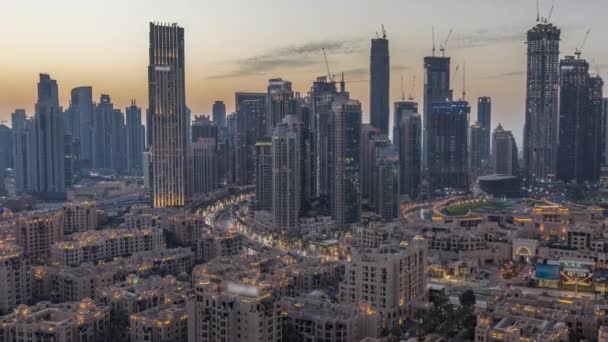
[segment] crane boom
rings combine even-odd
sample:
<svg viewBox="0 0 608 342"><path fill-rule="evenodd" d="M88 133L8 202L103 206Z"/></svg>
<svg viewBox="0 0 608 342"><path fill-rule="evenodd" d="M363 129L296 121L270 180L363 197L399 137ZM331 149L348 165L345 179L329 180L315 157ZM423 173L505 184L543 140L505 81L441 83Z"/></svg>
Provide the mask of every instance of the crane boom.
<svg viewBox="0 0 608 342"><path fill-rule="evenodd" d="M333 82L334 80L334 76L331 74L329 65L327 55L325 49L326 48L322 48L322 51L323 53L326 66L328 78L330 82Z"/></svg>
<svg viewBox="0 0 608 342"><path fill-rule="evenodd" d="M381 24L382 32L382 38L385 39L387 38L387 33L383 24Z"/></svg>
<svg viewBox="0 0 608 342"><path fill-rule="evenodd" d="M441 51L443 56L445 56L445 53L447 46L448 43L453 31L453 29L450 29L446 38L442 44L440 46L440 51Z"/></svg>
<svg viewBox="0 0 608 342"><path fill-rule="evenodd" d="M576 48L575 49L575 54L579 59L582 52L582 50L587 40L591 29L588 29L585 34L584 38L580 45Z"/></svg>

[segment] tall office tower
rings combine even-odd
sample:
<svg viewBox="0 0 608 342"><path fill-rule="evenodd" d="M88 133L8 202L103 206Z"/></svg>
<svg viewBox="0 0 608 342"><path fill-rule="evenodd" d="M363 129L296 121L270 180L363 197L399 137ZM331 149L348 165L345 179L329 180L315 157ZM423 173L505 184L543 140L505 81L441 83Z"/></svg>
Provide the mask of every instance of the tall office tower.
<svg viewBox="0 0 608 342"><path fill-rule="evenodd" d="M66 187L72 187L76 183L78 175L79 165L79 142L71 135L66 134L64 137L64 161L65 181Z"/></svg>
<svg viewBox="0 0 608 342"><path fill-rule="evenodd" d="M253 113L246 116L250 123L248 125L251 132L255 131L256 140L267 136L266 132L267 128L266 102L268 97L268 93L246 92L235 92L235 108L237 113L243 110L253 110L245 108L245 102L249 103L249 106L252 106L252 101L264 103L264 106L261 112Z"/></svg>
<svg viewBox="0 0 608 342"><path fill-rule="evenodd" d="M50 194L65 193L64 148L64 126L62 109L59 105L58 91L57 82L50 78L49 74L40 74L40 80L38 84L38 100L36 104L36 114L35 118L36 126L38 170L38 192Z"/></svg>
<svg viewBox="0 0 608 342"><path fill-rule="evenodd" d="M558 143L558 118L559 60L559 52L560 30L550 23L541 22L527 32L527 76L526 113L524 131L524 159L527 182L550 179L554 177L556 172L556 163Z"/></svg>
<svg viewBox="0 0 608 342"><path fill-rule="evenodd" d="M301 206L301 172L302 168L301 163L301 123L295 115L287 115L277 127L275 127L272 138L272 156L273 160L272 175L272 207L274 223L274 228L289 234L298 234L299 218Z"/></svg>
<svg viewBox="0 0 608 342"><path fill-rule="evenodd" d="M332 117L331 133L332 187L333 191L330 192L330 198L332 217L338 226L343 227L349 224L359 222L361 214L360 144L360 135L362 119L361 105L359 101L348 99L343 97L336 99L332 105L333 119Z"/></svg>
<svg viewBox="0 0 608 342"><path fill-rule="evenodd" d="M121 129L124 124L122 122L122 113L114 108L110 95L102 94L95 110L93 137L93 160L92 167L96 169L112 169L116 171L120 171L120 153L125 145L121 143Z"/></svg>
<svg viewBox="0 0 608 342"><path fill-rule="evenodd" d="M376 148L375 155L375 159L373 176L374 184L374 205L376 213L381 217L389 221L399 216L400 198L399 180L400 176L399 154L395 145L390 144L387 146L380 146Z"/></svg>
<svg viewBox="0 0 608 342"><path fill-rule="evenodd" d="M286 115L295 115L297 111L297 102L294 95L291 82L279 78L277 79L270 79L267 89L267 114L266 112L267 120L267 129L266 133L268 136L272 134L274 129L282 120Z"/></svg>
<svg viewBox="0 0 608 342"><path fill-rule="evenodd" d="M400 140L400 129L402 118L405 116L416 114L418 113L418 103L410 99L411 100L404 100L398 101L394 103L393 130L393 134L392 141L397 145Z"/></svg>
<svg viewBox="0 0 608 342"><path fill-rule="evenodd" d="M477 121L481 127L483 131L483 136L481 148L481 159L484 161L490 161L491 143L492 126L491 123L491 113L492 103L490 97L485 96L478 98L477 109Z"/></svg>
<svg viewBox="0 0 608 342"><path fill-rule="evenodd" d="M14 145L14 162L15 184L16 192L19 193L37 191L38 187L37 153L36 124L34 118L27 118L25 115L25 110L17 110L12 116L13 135Z"/></svg>
<svg viewBox="0 0 608 342"><path fill-rule="evenodd" d="M431 155L431 151L435 149L434 146L437 142L436 137L437 135L436 128L433 124L435 121L433 117L434 109L435 104L441 104L452 99L452 92L450 88L450 57L429 56L424 58L425 77L424 90L423 117L423 123L424 127L423 132L423 169L431 172L429 163Z"/></svg>
<svg viewBox="0 0 608 342"><path fill-rule="evenodd" d="M394 140L398 145L400 168L400 194L407 195L413 200L417 198L420 192L422 157L422 122L421 115L415 112L406 111L401 115L401 119L399 123L398 138ZM398 113L397 109L395 112Z"/></svg>
<svg viewBox="0 0 608 342"><path fill-rule="evenodd" d="M166 25L150 23L150 62L148 71L149 79L149 110L152 117L152 169L153 207L172 207L183 206L185 202L186 171L185 166L186 161L187 131L185 93L184 30L176 24Z"/></svg>
<svg viewBox="0 0 608 342"><path fill-rule="evenodd" d="M451 101L442 103L435 103L432 108L431 118L432 120L431 124L433 135L430 140L428 155L429 155L428 166L429 180L431 189L437 190L447 188L451 188L463 190L468 190L468 132L470 108L468 101Z"/></svg>
<svg viewBox="0 0 608 342"><path fill-rule="evenodd" d="M311 172L310 177L313 197L319 196L320 192L321 164L321 156L325 152L321 150L321 146L327 146L328 129L327 120L327 113L331 111L330 106L321 104L327 94L337 94L336 83L332 81L330 83L325 75L317 78L313 83L308 95L309 117L310 122L306 125L309 127L310 143Z"/></svg>
<svg viewBox="0 0 608 342"><path fill-rule="evenodd" d="M94 127L94 118L95 106L93 102L92 87L85 86L72 89L71 94L71 98L69 111L78 121L79 128L74 130L74 137L79 143L80 149L79 153L80 157L80 168L92 168Z"/></svg>
<svg viewBox="0 0 608 342"><path fill-rule="evenodd" d="M0 241L0 288L4 289L0 293L0 314L4 315L9 313L20 304L29 303L32 298L32 291L31 282L33 278L32 276L30 258L24 253L23 248L8 241Z"/></svg>
<svg viewBox="0 0 608 342"><path fill-rule="evenodd" d="M361 124L361 131L360 143L361 147L360 151L361 171L361 190L363 199L371 198L372 194L372 177L373 163L372 158L374 157L372 149L374 138L379 134L379 130L374 127L370 124Z"/></svg>
<svg viewBox="0 0 608 342"><path fill-rule="evenodd" d="M236 185L249 185L254 183L255 173L255 162L254 155L255 143L265 134L259 125L264 121L259 118L265 114L265 102L260 99L255 100L244 100L240 102L236 115L237 124L236 133Z"/></svg>
<svg viewBox="0 0 608 342"><path fill-rule="evenodd" d="M485 130L479 122L476 122L469 127L469 144L468 142L469 150L469 175L475 180L480 174L482 167L482 163L484 150L485 138Z"/></svg>
<svg viewBox="0 0 608 342"><path fill-rule="evenodd" d="M603 98L602 103L602 118L603 122L602 129L602 167L608 167L608 98Z"/></svg>
<svg viewBox="0 0 608 342"><path fill-rule="evenodd" d="M579 57L567 56L560 63L560 103L559 146L557 160L557 178L565 182L577 181L575 182L595 181L599 179L601 151L601 110L602 82L600 78L590 77L589 72L589 63Z"/></svg>
<svg viewBox="0 0 608 342"><path fill-rule="evenodd" d="M145 132L144 128L141 123L141 107L137 106L135 101L133 100L130 106L126 108L126 168L131 175L142 175L143 169L144 136Z"/></svg>
<svg viewBox="0 0 608 342"><path fill-rule="evenodd" d="M515 139L513 136L511 131L505 131L500 123L494 131L492 137L492 159L493 173L503 175L517 175L519 170L518 154L518 150Z"/></svg>
<svg viewBox="0 0 608 342"><path fill-rule="evenodd" d="M114 109L114 129L116 137L116 142L113 146L113 168L118 172L122 172L126 169L127 163L126 159L127 151L127 135L125 121L125 117L120 109Z"/></svg>
<svg viewBox="0 0 608 342"><path fill-rule="evenodd" d="M214 138L199 138L196 142L189 144L188 163L188 170L189 178L188 185L189 197L205 195L210 193L217 188L218 184L217 171L217 158L216 143Z"/></svg>
<svg viewBox="0 0 608 342"><path fill-rule="evenodd" d="M212 108L212 115L213 121L216 126L221 128L226 127L226 107L223 101L215 101Z"/></svg>
<svg viewBox="0 0 608 342"><path fill-rule="evenodd" d="M217 140L219 131L217 126L213 124L209 117L210 116L200 115L201 116L196 115L191 127L192 133L191 132L192 142L196 142L200 138L213 138Z"/></svg>
<svg viewBox="0 0 608 342"><path fill-rule="evenodd" d="M418 237L404 243L393 245L388 245L372 248L352 248L352 260L345 265L345 276L339 287L340 302L358 304L365 302L371 305L371 309L379 313L381 317L381 324L383 329L389 330L398 325L412 316L413 305L424 298L426 291L426 260L427 250L426 241Z"/></svg>
<svg viewBox="0 0 608 342"><path fill-rule="evenodd" d="M370 75L370 121L371 125L377 128L385 135L389 135L389 104L390 98L389 94L390 88L390 68L389 43L384 33L383 38L376 38L371 40Z"/></svg>
<svg viewBox="0 0 608 342"><path fill-rule="evenodd" d="M364 160L362 159L360 163L361 173L361 184L364 185L361 190L362 194L362 199L367 199L367 203L373 206L376 202L377 188L376 190L377 182L376 175L377 149L392 145L387 135L381 133L377 128L377 132L368 140L366 145L363 145L363 141L361 141L361 150L366 149L367 153L361 153L362 158L364 156L369 159ZM364 175L371 178L364 181L363 177ZM363 187L367 185L367 188Z"/></svg>
<svg viewBox="0 0 608 342"><path fill-rule="evenodd" d="M232 113L227 116L227 127L224 133L226 135L222 137L222 131L219 132L220 136L220 141L225 141L226 158L225 159L225 169L226 179L228 184L236 184L237 147L237 113Z"/></svg>
<svg viewBox="0 0 608 342"><path fill-rule="evenodd" d="M14 138L13 129L9 127L4 124L0 124L0 174L7 168L13 168L13 146Z"/></svg>
<svg viewBox="0 0 608 342"><path fill-rule="evenodd" d="M270 139L264 139L257 142L255 146L256 166L255 164L256 172L256 179L255 177L256 191L254 205L255 209L268 211L272 210L273 190L272 186L273 176L273 165L272 142Z"/></svg>

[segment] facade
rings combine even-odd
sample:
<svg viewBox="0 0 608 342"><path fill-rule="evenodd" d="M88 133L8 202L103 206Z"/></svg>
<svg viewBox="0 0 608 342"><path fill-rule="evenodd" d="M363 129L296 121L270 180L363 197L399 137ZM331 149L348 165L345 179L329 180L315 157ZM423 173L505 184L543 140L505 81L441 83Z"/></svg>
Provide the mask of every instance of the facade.
<svg viewBox="0 0 608 342"><path fill-rule="evenodd" d="M184 30L176 24L165 25L150 23L150 58L148 71L149 91L149 113L152 123L151 127L152 131L152 175L153 207L182 207L186 201L186 190L187 176L186 167L187 141L189 121L185 103L185 72L184 49Z"/></svg>
<svg viewBox="0 0 608 342"><path fill-rule="evenodd" d="M450 57L429 56L424 58L424 67L425 71L424 88L423 119L423 149L424 153L423 158L423 169L427 170L431 168L428 164L433 148L434 140L429 138L436 136L433 114L434 114L434 104L441 103L452 99L452 92L450 88Z"/></svg>
<svg viewBox="0 0 608 342"><path fill-rule="evenodd" d="M12 243L2 241L0 244L0 314L6 314L12 311L14 308L23 303L27 303L32 299L31 272L31 266L29 258L25 254L23 248Z"/></svg>
<svg viewBox="0 0 608 342"><path fill-rule="evenodd" d="M399 155L397 149L394 145L390 144L386 146L379 146L375 151L375 159L373 175L374 193L372 197L374 200L374 207L377 215L389 221L395 218L399 217L400 199L400 188L399 184L400 178L400 170Z"/></svg>
<svg viewBox="0 0 608 342"><path fill-rule="evenodd" d="M95 230L98 222L97 211L95 202L83 202L79 203L71 203L63 207L63 230L65 235L80 232Z"/></svg>
<svg viewBox="0 0 608 342"><path fill-rule="evenodd" d="M398 147L400 168L400 194L407 195L412 199L416 199L420 192L422 160L422 124L421 115L414 112L412 113L403 114L399 124L399 129L398 138L393 138Z"/></svg>
<svg viewBox="0 0 608 342"><path fill-rule="evenodd" d="M526 177L528 182L551 179L555 176L558 142L558 123L559 117L558 108L559 102L558 98L559 80L559 52L560 30L551 24L542 22L527 32L527 74L526 113L524 131L524 160L526 171Z"/></svg>
<svg viewBox="0 0 608 342"><path fill-rule="evenodd" d="M188 192L190 197L195 196L206 195L217 189L219 183L217 173L217 153L216 140L213 138L199 138L196 142L191 143L188 147Z"/></svg>
<svg viewBox="0 0 608 342"><path fill-rule="evenodd" d="M470 108L468 102L464 101L451 101L449 102L437 103L433 105L431 119L432 134L429 138L428 161L428 166L429 180L431 188L436 190L446 188L452 188L464 190L468 190L468 133Z"/></svg>
<svg viewBox="0 0 608 342"><path fill-rule="evenodd" d="M132 175L143 175L143 157L145 138L145 130L141 123L141 107L137 107L136 102L132 101L131 106L126 108L126 149L127 153L126 158L126 168Z"/></svg>
<svg viewBox="0 0 608 342"><path fill-rule="evenodd" d="M35 117L36 127L37 153L38 175L38 186L36 191L44 194L51 195L65 193L64 146L64 121L62 109L59 105L58 89L57 82L50 78L49 74L40 74L40 79L38 85L38 100L36 104L36 113Z"/></svg>
<svg viewBox="0 0 608 342"><path fill-rule="evenodd" d="M493 172L494 174L509 175L517 175L519 171L518 150L515 139L510 131L507 131L499 124L492 134L492 160Z"/></svg>
<svg viewBox="0 0 608 342"><path fill-rule="evenodd" d="M295 115L297 112L297 102L292 87L292 82L285 80L278 78L280 79L270 79L267 88L267 100L266 123L266 132L265 136L270 137L273 133L274 128L280 123L281 123L284 117L288 115Z"/></svg>
<svg viewBox="0 0 608 342"><path fill-rule="evenodd" d="M35 118L26 118L25 110L17 110L12 116L14 159L15 181L16 193L33 192L38 189L38 170L36 128Z"/></svg>
<svg viewBox="0 0 608 342"><path fill-rule="evenodd" d="M381 38L376 38L371 40L370 75L370 122L372 126L379 129L382 134L389 135L389 115L390 111L389 107L390 95L390 66L389 43L385 35Z"/></svg>
<svg viewBox="0 0 608 342"><path fill-rule="evenodd" d="M379 130L374 127L370 124L361 124L361 135L360 139L361 149L361 154L360 158L362 167L361 170L362 198L370 198L371 200L373 187L372 181L373 179L372 175L374 159L374 151L376 143L378 140ZM383 136L385 141L389 138L387 136Z"/></svg>
<svg viewBox="0 0 608 342"><path fill-rule="evenodd" d="M121 171L123 167L122 160L126 151L125 145L121 143L121 138L124 133L124 121L123 116L120 110L115 109L110 96L105 94L102 94L95 110L93 137L93 162L92 167L96 169L107 169L117 172Z"/></svg>
<svg viewBox="0 0 608 342"><path fill-rule="evenodd" d="M411 316L412 304L424 298L426 290L426 260L427 248L425 239L418 238L411 241L395 245L385 245L377 248L367 249L353 248L352 261L346 264L344 281L340 285L340 301L344 303L365 303L370 305L370 309L380 314L382 328L389 329L398 325Z"/></svg>
<svg viewBox="0 0 608 342"><path fill-rule="evenodd" d="M130 341L135 342L162 342L166 341L179 342L188 342L188 317L185 305L172 305L168 304L149 309L130 316L129 315Z"/></svg>
<svg viewBox="0 0 608 342"><path fill-rule="evenodd" d="M41 216L35 215L29 216L25 216L17 218L15 224L16 243L24 248L24 252L36 262L44 262L48 260L50 256L51 245L59 241L63 238L63 218L61 213L54 213Z"/></svg>
<svg viewBox="0 0 608 342"><path fill-rule="evenodd" d="M217 127L222 128L226 127L226 107L223 101L215 101L212 108L212 114L213 122Z"/></svg>
<svg viewBox="0 0 608 342"><path fill-rule="evenodd" d="M481 147L481 159L486 162L490 161L491 151L492 151L491 147L492 119L491 121L492 115L491 116L492 108L492 101L490 97L484 96L478 98L477 105L477 121L483 130L483 134Z"/></svg>
<svg viewBox="0 0 608 342"><path fill-rule="evenodd" d="M482 169L482 165L485 149L484 145L485 141L485 130L478 121L469 127L469 175L475 179L481 173Z"/></svg>
<svg viewBox="0 0 608 342"><path fill-rule="evenodd" d="M360 144L360 136L362 116L360 101L341 98L333 102L332 107L333 116L332 123L332 140L331 153L333 165L332 169L333 191L330 192L331 212L337 226L342 227L349 224L359 222L361 214Z"/></svg>
<svg viewBox="0 0 608 342"><path fill-rule="evenodd" d="M130 255L137 252L162 250L166 247L162 230L158 229L140 229L136 230L122 229L106 229L99 231L91 231L73 234L69 240L58 242L50 247L50 258L51 262L62 265L66 265L77 266L82 263L101 260Z"/></svg>
<svg viewBox="0 0 608 342"><path fill-rule="evenodd" d="M602 101L603 105L602 106L603 109L602 114L603 125L602 126L602 166L608 167L608 98L603 98ZM608 334L608 329L607 332Z"/></svg>
<svg viewBox="0 0 608 342"><path fill-rule="evenodd" d="M272 199L273 193L272 189L273 173L273 165L272 142L271 140L263 140L257 142L255 146L255 152L256 162L255 169L256 175L255 179L256 189L255 200L254 205L256 210L264 210L268 211L272 210Z"/></svg>
<svg viewBox="0 0 608 342"><path fill-rule="evenodd" d="M73 88L71 94L71 98L69 111L72 115L74 119L78 120L78 129L74 128L73 133L75 139L79 142L80 150L80 168L89 168L92 166L93 150L94 114L95 110L95 106L93 103L92 87L88 86Z"/></svg>
<svg viewBox="0 0 608 342"><path fill-rule="evenodd" d="M301 206L301 173L302 167L301 163L302 159L301 138L301 127L302 123L293 115L287 115L283 120L274 130L272 138L272 157L273 161L272 174L272 207L274 223L274 228L280 231L294 234L298 234L298 225Z"/></svg>

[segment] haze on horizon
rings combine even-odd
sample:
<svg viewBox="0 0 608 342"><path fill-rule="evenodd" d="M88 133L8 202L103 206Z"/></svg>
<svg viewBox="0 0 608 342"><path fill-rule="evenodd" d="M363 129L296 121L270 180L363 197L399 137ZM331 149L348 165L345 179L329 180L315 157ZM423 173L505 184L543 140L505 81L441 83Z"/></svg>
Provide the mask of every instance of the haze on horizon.
<svg viewBox="0 0 608 342"><path fill-rule="evenodd" d="M68 107L70 89L88 84L93 87L95 100L102 94L110 94L116 107L125 108L133 98L145 109L147 104L148 26L149 21L174 22L185 28L187 103L193 114L209 113L214 100L224 100L229 111L234 110L234 92L239 91L265 91L268 79L279 77L292 81L296 90L306 95L315 77L327 74L321 48L326 48L332 74L344 72L347 81L364 81L347 84L347 90L363 103L364 121L368 121L370 39L385 25L390 42L391 64L391 103L401 98L400 76L404 78L404 91L406 98L411 93L418 102L422 101L423 57L431 54L431 27L435 26L437 48L451 27L454 31L446 52L452 59L452 71L460 64L460 72L453 74L454 95L461 96L463 85L462 65L466 64L466 98L473 104L471 122L476 120L476 97L491 96L493 101L493 128L500 122L507 129L513 130L520 145L524 118L526 53L525 32L536 23L536 0L464 0L456 2L448 0L337 0L329 2L314 0L303 2L272 0L254 2L249 0L176 0L169 2L161 0L107 0L103 2L22 0L3 3L0 42L3 49L0 66L0 120L10 121L10 114L17 108L24 108L32 116L36 97L36 85L39 72L48 73L58 81L62 106ZM603 77L608 66L608 46L604 43L603 32L608 32L608 4L603 0L541 0L541 14L546 16L551 6L555 6L551 22L562 29L561 55L571 55L583 39L586 30L592 28L581 57L591 60L594 72L598 67ZM417 79L412 93L412 76Z"/></svg>

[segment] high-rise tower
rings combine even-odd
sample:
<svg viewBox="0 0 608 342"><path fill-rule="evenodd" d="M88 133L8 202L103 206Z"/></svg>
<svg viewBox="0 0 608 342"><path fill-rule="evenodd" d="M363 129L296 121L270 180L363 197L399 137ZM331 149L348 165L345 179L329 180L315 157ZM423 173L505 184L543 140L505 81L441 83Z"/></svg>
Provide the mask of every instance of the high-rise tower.
<svg viewBox="0 0 608 342"><path fill-rule="evenodd" d="M492 103L490 97L485 96L478 98L477 109L477 120L482 130L482 136L480 152L480 158L485 161L490 161L492 125L491 124L491 111Z"/></svg>
<svg viewBox="0 0 608 342"><path fill-rule="evenodd" d="M79 141L80 149L80 168L92 168L93 159L93 144L94 115L95 107L93 103L92 87L88 86L73 88L71 94L70 108L69 110L74 118L78 118L79 131L74 130L74 138Z"/></svg>
<svg viewBox="0 0 608 342"><path fill-rule="evenodd" d="M424 84L423 122L424 127L423 134L423 147L424 151L423 160L423 168L427 170L430 157L430 152L433 148L434 140L430 139L436 136L436 131L433 118L433 108L436 104L440 104L451 100L452 96L452 92L450 88L450 58L442 56L432 56L424 58L425 77Z"/></svg>
<svg viewBox="0 0 608 342"><path fill-rule="evenodd" d="M143 168L144 134L144 128L141 123L141 108L136 105L135 101L132 101L131 106L126 108L126 148L127 152L126 161L126 169L132 174L141 175Z"/></svg>
<svg viewBox="0 0 608 342"><path fill-rule="evenodd" d="M215 101L212 108L212 116L214 124L219 127L222 128L226 127L226 107L223 101Z"/></svg>
<svg viewBox="0 0 608 342"><path fill-rule="evenodd" d="M390 68L389 43L386 37L386 33L383 31L383 36L371 40L370 75L370 121L371 125L379 129L384 135L389 135L389 108Z"/></svg>
<svg viewBox="0 0 608 342"><path fill-rule="evenodd" d="M524 132L524 159L526 170L527 182L551 179L555 176L558 141L558 100L559 78L559 52L560 30L550 23L541 22L527 32L527 79L526 112Z"/></svg>
<svg viewBox="0 0 608 342"><path fill-rule="evenodd" d="M492 152L493 168L493 173L503 175L511 175L509 176L517 175L518 171L518 151L516 143L511 131L507 131L499 124L493 132Z"/></svg>
<svg viewBox="0 0 608 342"><path fill-rule="evenodd" d="M400 194L407 195L412 199L416 199L420 193L421 173L422 149L422 124L421 115L416 112L402 111L401 119L399 125L398 136L398 140L394 140L398 147L400 168ZM396 108L395 113L399 112ZM398 106L396 102L395 106Z"/></svg>
<svg viewBox="0 0 608 342"><path fill-rule="evenodd" d="M184 29L175 24L167 25L150 23L150 41L148 74L149 80L149 108L152 124L152 173L153 203L154 207L169 207L184 206L186 199L186 169L187 123L185 99Z"/></svg>

